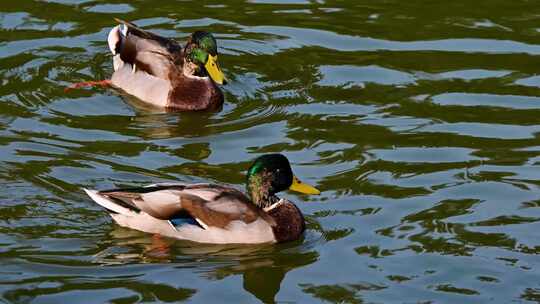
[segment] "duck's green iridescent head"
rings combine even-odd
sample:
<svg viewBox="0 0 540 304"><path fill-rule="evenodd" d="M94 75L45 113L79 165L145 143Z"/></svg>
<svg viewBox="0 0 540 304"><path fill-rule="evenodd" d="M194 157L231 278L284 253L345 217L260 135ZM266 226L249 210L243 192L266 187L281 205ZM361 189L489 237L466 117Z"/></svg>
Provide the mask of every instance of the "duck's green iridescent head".
<svg viewBox="0 0 540 304"><path fill-rule="evenodd" d="M272 199L276 193L287 189L307 194L320 194L320 191L312 186L302 182L294 176L289 162L287 158L281 154L267 154L257 158L247 172L247 191L253 202L261 207L267 207L273 203Z"/></svg>
<svg viewBox="0 0 540 304"><path fill-rule="evenodd" d="M203 31L195 31L190 37L185 47L186 55L189 60L203 68L204 68L213 81L219 84L227 84L224 75L219 66L218 61L217 44L216 40L211 33Z"/></svg>

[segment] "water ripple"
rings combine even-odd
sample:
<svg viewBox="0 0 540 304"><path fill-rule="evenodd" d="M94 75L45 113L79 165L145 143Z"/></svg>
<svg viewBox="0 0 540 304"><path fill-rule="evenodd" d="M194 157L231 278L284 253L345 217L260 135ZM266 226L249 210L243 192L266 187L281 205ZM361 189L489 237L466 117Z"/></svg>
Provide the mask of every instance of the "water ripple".
<svg viewBox="0 0 540 304"><path fill-rule="evenodd" d="M458 1L441 5L416 1L365 2L307 1L239 1L207 4L173 1L100 3L84 0L50 0L6 3L0 10L0 215L0 302L52 302L85 299L89 302L215 302L217 294L223 302L325 302L338 303L437 302L535 302L540 295L537 255L540 239L534 235L540 219L539 77L537 7L533 2L519 1L492 4ZM162 238L119 227L81 192L81 187L106 188L179 180L189 182L213 181L243 189L246 169L253 158L264 153L286 153L297 176L323 190L321 195L309 197L286 192L279 194L295 202L306 216L307 230L303 239L288 244L253 246L210 246ZM110 78L111 60L105 39L114 22L110 16L119 14L142 27L181 40L197 29L211 30L219 41L220 61L230 82L223 87L226 101L222 111L206 113L171 113L149 108L116 90L94 88L63 92L73 82Z"/></svg>

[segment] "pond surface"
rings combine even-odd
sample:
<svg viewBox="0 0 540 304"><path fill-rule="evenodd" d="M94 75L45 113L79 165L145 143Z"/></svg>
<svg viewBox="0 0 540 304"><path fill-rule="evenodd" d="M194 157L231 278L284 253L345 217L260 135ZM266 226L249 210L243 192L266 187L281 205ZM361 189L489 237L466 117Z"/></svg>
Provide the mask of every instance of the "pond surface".
<svg viewBox="0 0 540 304"><path fill-rule="evenodd" d="M196 302L265 303L503 303L540 301L540 19L540 7L536 1L283 1L275 0L187 2L174 1L2 0L0 12L0 303ZM289 158L297 175L322 190L322 196L282 195L296 202L306 216L309 228L302 240L280 245L244 246L210 246L162 238L121 228L81 191L82 186L99 189L179 180L190 182L212 181L244 188L244 174L252 159L267 152L281 152ZM117 16L169 37L184 38L197 29L211 30L219 40L221 64L231 83L224 87L226 101L222 111L212 113L153 113L111 89L93 88L63 92L73 82L110 78L112 65L105 39Z"/></svg>

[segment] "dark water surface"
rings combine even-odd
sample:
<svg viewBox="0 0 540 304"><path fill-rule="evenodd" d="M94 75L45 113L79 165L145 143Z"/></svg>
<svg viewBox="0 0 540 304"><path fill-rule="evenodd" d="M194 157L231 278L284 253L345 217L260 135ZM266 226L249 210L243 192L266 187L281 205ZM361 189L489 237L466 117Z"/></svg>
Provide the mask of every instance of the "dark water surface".
<svg viewBox="0 0 540 304"><path fill-rule="evenodd" d="M134 302L327 303L500 303L540 301L540 41L540 6L537 1L296 1L262 0L228 2L41 0L1 0L0 13L0 303L130 303ZM81 192L81 187L102 188L178 180L227 183L243 188L244 173L253 158L268 151L287 154L298 176L324 191L318 198L283 193L296 202L307 217L308 229L303 240L281 245L247 246L210 246L166 239L120 228ZM220 41L221 63L229 79L223 111L216 113L151 113L109 89L97 88L63 92L69 83L110 77L112 66L105 36L114 24L113 16L129 20L168 37L184 38L196 29L210 29Z"/></svg>

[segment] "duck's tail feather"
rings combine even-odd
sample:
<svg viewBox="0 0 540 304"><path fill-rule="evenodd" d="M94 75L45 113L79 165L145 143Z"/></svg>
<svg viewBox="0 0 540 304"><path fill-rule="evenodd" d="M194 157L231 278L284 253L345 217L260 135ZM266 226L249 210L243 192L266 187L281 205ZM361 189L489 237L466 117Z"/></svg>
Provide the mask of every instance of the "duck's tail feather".
<svg viewBox="0 0 540 304"><path fill-rule="evenodd" d="M116 71L123 66L124 62L121 58L120 54L122 49L122 45L125 41L127 36L127 26L123 24L116 26L112 28L108 35L107 40L109 48L113 56L113 69Z"/></svg>
<svg viewBox="0 0 540 304"><path fill-rule="evenodd" d="M123 25L118 25L114 27L113 27L109 33L108 36L107 40L109 48L113 55L115 55L119 54L121 46L122 40L125 39L127 28L121 26Z"/></svg>
<svg viewBox="0 0 540 304"><path fill-rule="evenodd" d="M111 212L128 216L132 216L137 214L133 211L118 204L112 200L100 194L99 193L99 192L95 190L83 189L90 198L95 202L106 209Z"/></svg>

